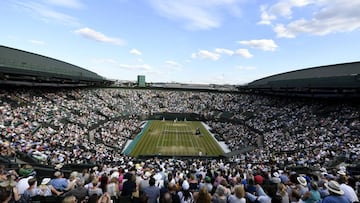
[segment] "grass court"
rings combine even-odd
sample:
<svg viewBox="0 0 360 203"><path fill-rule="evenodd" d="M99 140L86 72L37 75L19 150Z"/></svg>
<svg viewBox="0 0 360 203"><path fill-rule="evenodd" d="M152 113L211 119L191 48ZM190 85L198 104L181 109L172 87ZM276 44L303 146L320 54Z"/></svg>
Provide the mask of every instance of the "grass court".
<svg viewBox="0 0 360 203"><path fill-rule="evenodd" d="M222 149L214 138L210 134L200 121L169 121L153 120L148 123L149 125L143 133L142 137L136 144L130 154L131 156L148 155L177 156L217 156L225 154ZM196 131L200 130L200 135L196 135Z"/></svg>

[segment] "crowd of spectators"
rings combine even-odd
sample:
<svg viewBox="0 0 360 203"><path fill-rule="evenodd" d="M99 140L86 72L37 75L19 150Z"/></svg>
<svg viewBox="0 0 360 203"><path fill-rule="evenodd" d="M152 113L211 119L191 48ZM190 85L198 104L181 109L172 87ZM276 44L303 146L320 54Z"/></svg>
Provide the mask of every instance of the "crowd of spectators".
<svg viewBox="0 0 360 203"><path fill-rule="evenodd" d="M176 159L166 159L152 158L142 161L129 157L124 157L121 165L114 166L106 165L96 166L81 172L74 169L69 175L65 176L60 167L55 172L46 177L37 177L36 171L29 165L25 165L17 172L0 167L0 202L28 202L32 201L49 202L62 202L115 203L119 202L176 203L239 203L254 202L267 203L318 202L327 203L331 202L344 203L354 203L359 202L358 195L358 182L348 174L345 166L339 166L336 170L328 171L324 168L317 172L301 173L290 170L282 170L277 168L276 164L260 165L254 166L250 164L244 167L236 163L224 160Z"/></svg>
<svg viewBox="0 0 360 203"><path fill-rule="evenodd" d="M93 89L18 89L0 90L0 130L1 157L14 162L18 151L35 159L40 163L48 165L81 164L89 163L101 166L106 165L118 166L130 161L137 161L120 153L128 141L134 138L138 132L144 118L158 112L195 113L204 119L204 123L210 127L212 132L221 137L232 151L241 149L247 146L254 146L254 150L232 157L228 160L244 169L249 169L253 166L272 166L282 169L292 166L314 166L318 168L325 166L335 158L341 155L351 162L359 161L360 149L360 109L358 104L349 102L344 103L319 101L307 99L281 98L266 96L233 93L182 91L115 89ZM216 162L216 167L208 163L208 170L223 169L223 163ZM132 170L130 166L121 170ZM160 167L161 170L169 168ZM242 173L237 172L237 176ZM150 172L155 175L154 171Z"/></svg>

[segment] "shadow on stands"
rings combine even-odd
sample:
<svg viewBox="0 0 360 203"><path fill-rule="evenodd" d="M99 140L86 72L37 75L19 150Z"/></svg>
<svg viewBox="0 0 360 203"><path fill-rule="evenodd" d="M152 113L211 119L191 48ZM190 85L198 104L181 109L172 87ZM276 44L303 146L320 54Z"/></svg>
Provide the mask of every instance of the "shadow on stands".
<svg viewBox="0 0 360 203"><path fill-rule="evenodd" d="M37 195L39 196L35 196L31 198L31 203L54 203L61 202L63 198L64 197L56 196L43 196Z"/></svg>

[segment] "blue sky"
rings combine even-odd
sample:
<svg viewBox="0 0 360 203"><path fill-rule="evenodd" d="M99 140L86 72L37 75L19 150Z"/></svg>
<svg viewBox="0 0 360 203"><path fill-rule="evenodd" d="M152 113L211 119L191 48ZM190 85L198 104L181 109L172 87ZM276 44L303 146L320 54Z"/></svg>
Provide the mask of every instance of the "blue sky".
<svg viewBox="0 0 360 203"><path fill-rule="evenodd" d="M0 5L0 44L62 60L95 72L109 79L136 80L137 75L144 74L147 82L213 83L218 84L244 84L260 78L279 73L310 67L356 61L360 61L360 0L354 0L105 0L1 0Z"/></svg>

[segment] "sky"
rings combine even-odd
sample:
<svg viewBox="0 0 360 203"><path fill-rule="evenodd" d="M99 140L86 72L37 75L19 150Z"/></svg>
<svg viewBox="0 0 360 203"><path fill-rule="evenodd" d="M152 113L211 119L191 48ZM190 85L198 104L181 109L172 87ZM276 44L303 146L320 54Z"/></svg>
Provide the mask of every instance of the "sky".
<svg viewBox="0 0 360 203"><path fill-rule="evenodd" d="M73 64L94 72L108 79L117 80L136 80L138 75L146 75L146 82L169 82L215 84L245 84L258 79L280 73L312 67L333 64L360 61L360 0L101 0L0 0L0 45L6 46L43 55Z"/></svg>

